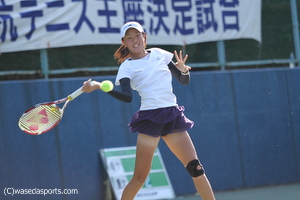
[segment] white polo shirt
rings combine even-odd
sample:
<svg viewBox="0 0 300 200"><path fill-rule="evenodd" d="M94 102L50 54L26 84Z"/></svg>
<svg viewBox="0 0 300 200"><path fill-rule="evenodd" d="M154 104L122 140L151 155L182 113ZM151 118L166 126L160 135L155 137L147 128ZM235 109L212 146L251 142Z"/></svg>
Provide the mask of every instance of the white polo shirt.
<svg viewBox="0 0 300 200"><path fill-rule="evenodd" d="M140 110L147 110L161 108L165 107L176 106L177 104L176 96L173 94L172 81L172 76L170 71L167 65L172 61L173 54L164 50L157 48L152 48L148 51L152 51L146 57L136 60L126 59L120 66L116 79L115 84L120 85L119 80L123 78L129 78L131 81L131 85L132 89L138 91L141 98L141 105Z"/></svg>

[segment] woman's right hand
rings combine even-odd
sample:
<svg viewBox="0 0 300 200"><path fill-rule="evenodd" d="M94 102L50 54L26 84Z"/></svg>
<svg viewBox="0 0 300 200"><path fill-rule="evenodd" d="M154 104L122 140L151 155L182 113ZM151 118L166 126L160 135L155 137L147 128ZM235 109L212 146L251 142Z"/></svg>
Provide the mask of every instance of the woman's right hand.
<svg viewBox="0 0 300 200"><path fill-rule="evenodd" d="M93 81L90 79L86 81L83 83L82 91L88 93L90 93L97 89L100 89L101 84L99 84L101 83L97 81Z"/></svg>

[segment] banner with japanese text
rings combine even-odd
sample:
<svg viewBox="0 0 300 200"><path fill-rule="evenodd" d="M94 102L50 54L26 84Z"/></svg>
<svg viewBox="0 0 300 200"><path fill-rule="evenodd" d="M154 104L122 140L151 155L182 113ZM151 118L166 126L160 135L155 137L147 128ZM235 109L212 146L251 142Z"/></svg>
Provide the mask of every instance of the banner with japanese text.
<svg viewBox="0 0 300 200"><path fill-rule="evenodd" d="M253 39L261 43L261 0L150 0L0 0L0 52L11 52L40 49L71 46L99 44L121 44L121 38L119 32L122 25L128 21L137 21L143 26L148 37L147 43L150 45L182 45L222 40L243 39L241 38Z"/></svg>

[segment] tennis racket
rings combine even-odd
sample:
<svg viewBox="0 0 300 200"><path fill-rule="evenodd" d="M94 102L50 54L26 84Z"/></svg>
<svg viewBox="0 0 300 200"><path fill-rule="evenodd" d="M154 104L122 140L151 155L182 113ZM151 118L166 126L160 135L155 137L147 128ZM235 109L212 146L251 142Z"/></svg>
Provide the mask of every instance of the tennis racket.
<svg viewBox="0 0 300 200"><path fill-rule="evenodd" d="M34 135L39 135L44 133L54 128L61 120L63 116L63 114L66 108L70 101L71 101L83 93L82 88L81 86L80 88L75 91L71 94L64 98L59 100L48 102L40 103L29 109L23 113L18 122L19 128L23 131L29 134ZM65 103L62 108L59 107L55 104L58 104L63 103L64 101ZM92 86L93 82L91 82Z"/></svg>

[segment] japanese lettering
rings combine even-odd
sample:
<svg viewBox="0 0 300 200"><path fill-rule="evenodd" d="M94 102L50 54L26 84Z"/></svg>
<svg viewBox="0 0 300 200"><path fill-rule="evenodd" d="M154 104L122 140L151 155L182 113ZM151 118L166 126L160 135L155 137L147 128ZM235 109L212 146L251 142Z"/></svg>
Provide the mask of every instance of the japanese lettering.
<svg viewBox="0 0 300 200"><path fill-rule="evenodd" d="M195 31L192 28L188 29L186 27L186 23L191 22L192 18L189 14L191 10L192 6L191 0L172 0L172 7L175 12L179 12L180 14L176 15L176 20L174 30L173 30L176 35L177 31L179 31L182 35L186 35L191 34Z"/></svg>
<svg viewBox="0 0 300 200"><path fill-rule="evenodd" d="M30 39L32 35L36 28L35 22L37 17L42 17L43 15L43 11L41 10L31 10L33 11L24 12L20 13L22 19L23 18L29 18L31 19L30 26L30 31L25 35L27 39ZM35 7L37 4L36 0L31 0L33 1L21 1L20 3L21 8L24 7Z"/></svg>
<svg viewBox="0 0 300 200"><path fill-rule="evenodd" d="M57 24L50 24L46 25L46 30L49 32L54 31L69 30L69 24L67 23L59 23ZM63 0L56 0L58 1L47 2L46 5L47 3L47 8L52 8L56 9L54 8L64 7L64 3Z"/></svg>
<svg viewBox="0 0 300 200"><path fill-rule="evenodd" d="M8 29L9 29L10 37L11 37L11 41L15 41L16 40L18 36L17 32L17 28L14 24L14 20L13 19L9 14L12 10L13 12L13 6L9 5L5 5L7 4L3 1L5 0L0 0L1 3L0 7L0 11L8 14L1 14L0 12L0 28L2 25L2 32L0 36L1 42L4 42L6 38L6 34Z"/></svg>
<svg viewBox="0 0 300 200"><path fill-rule="evenodd" d="M239 0L232 0L228 1L224 0L220 0L220 5L227 9L229 8L231 10L226 10L222 11L222 16L223 28L224 32L229 29L233 29L237 30L241 29L239 27L239 19L237 10L235 10L236 6L240 5L239 4Z"/></svg>
<svg viewBox="0 0 300 200"><path fill-rule="evenodd" d="M132 21L136 21L140 23L142 25L144 25L144 21L143 16L144 16L144 12L141 8L141 6L142 0L122 0L122 4L124 15L124 22Z"/></svg>
<svg viewBox="0 0 300 200"><path fill-rule="evenodd" d="M170 29L167 27L166 23L163 18L165 18L169 16L166 4L166 0L148 0L151 4L151 6L148 6L148 12L152 14L153 16L153 18L150 18L150 26L149 31L151 34L153 33L157 34L159 31L161 27L164 29L162 30L168 34L170 33ZM155 25L154 18L157 18L157 22ZM155 6L155 10L154 8Z"/></svg>
<svg viewBox="0 0 300 200"><path fill-rule="evenodd" d="M204 26L205 30L210 29L208 28L212 27L214 31L217 31L218 25L216 21L214 16L215 16L214 14L213 5L215 2L215 0L203 0L203 3L207 6L205 6L203 11L204 11L206 22L205 24L204 22Z"/></svg>
<svg viewBox="0 0 300 200"><path fill-rule="evenodd" d="M105 9L103 10L98 10L98 14L99 16L103 16L105 17L107 26L105 27L101 27L98 29L100 33L119 33L119 28L116 28L112 27L111 22L111 17L116 17L117 15L117 11L115 10L110 10L108 3L110 1L116 1L114 0L99 0L104 2L104 5Z"/></svg>
<svg viewBox="0 0 300 200"><path fill-rule="evenodd" d="M82 7L82 12L81 14L78 22L74 29L76 32L77 33L79 32L81 25L82 27L83 22L86 22L88 26L92 31L93 33L95 29L95 28L91 22L87 17L86 14L87 4L87 0L72 0L72 2L82 2L83 6Z"/></svg>

